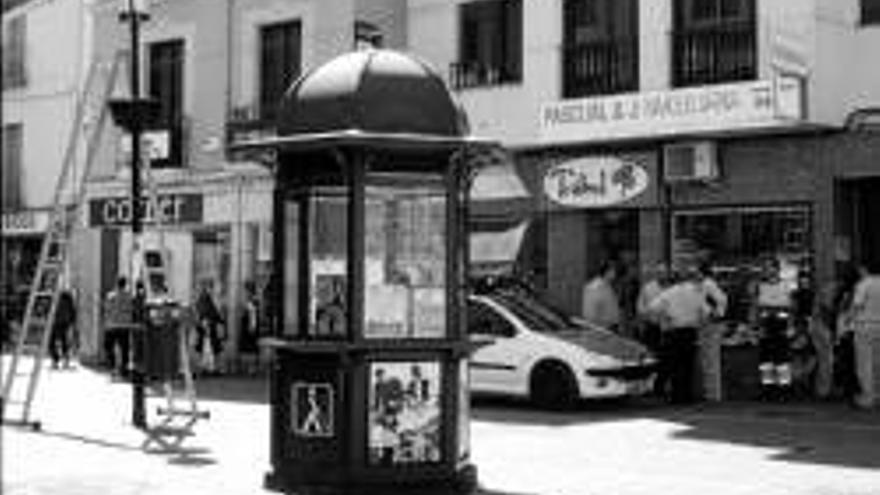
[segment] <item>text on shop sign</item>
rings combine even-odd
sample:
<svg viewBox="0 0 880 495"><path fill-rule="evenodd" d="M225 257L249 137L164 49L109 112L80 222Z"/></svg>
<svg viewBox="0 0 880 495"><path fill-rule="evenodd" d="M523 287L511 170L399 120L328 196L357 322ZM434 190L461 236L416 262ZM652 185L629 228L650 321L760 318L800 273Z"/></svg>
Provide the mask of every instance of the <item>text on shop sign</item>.
<svg viewBox="0 0 880 495"><path fill-rule="evenodd" d="M715 85L708 87L684 88L549 102L542 105L540 112L540 127L542 140L592 140L641 136L666 135L685 132L698 132L784 124L799 120L804 116L801 101L801 80L790 77L778 77L773 80L765 80Z"/></svg>
<svg viewBox="0 0 880 495"><path fill-rule="evenodd" d="M2 214L2 232L7 235L16 234L30 234L44 231L48 221L49 214L45 211L41 211L25 210L26 211L11 212Z"/></svg>
<svg viewBox="0 0 880 495"><path fill-rule="evenodd" d="M617 157L607 156L605 157L587 157L564 162L551 167L545 175L543 183L545 192L548 198L561 205L577 207L590 207L605 206L624 202L638 196L648 188L649 180L647 171L637 163Z"/></svg>
<svg viewBox="0 0 880 495"><path fill-rule="evenodd" d="M171 194L167 195L158 195L152 198L141 198L140 208L142 221L146 224L160 224L173 225L185 223L201 222L203 217L202 210L202 196L195 194ZM90 226L126 226L131 223L133 211L131 199L127 197L119 198L103 198L90 200Z"/></svg>

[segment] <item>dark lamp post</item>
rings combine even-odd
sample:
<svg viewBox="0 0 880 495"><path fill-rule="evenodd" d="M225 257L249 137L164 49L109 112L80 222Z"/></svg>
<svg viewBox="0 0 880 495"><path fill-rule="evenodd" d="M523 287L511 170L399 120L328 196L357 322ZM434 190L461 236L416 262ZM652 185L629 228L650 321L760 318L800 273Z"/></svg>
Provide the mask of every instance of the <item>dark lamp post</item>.
<svg viewBox="0 0 880 495"><path fill-rule="evenodd" d="M131 203L132 257L139 248L139 238L142 231L140 167L141 153L141 134L151 120L155 119L158 108L158 102L141 97L139 64L140 60L140 23L146 21L149 17L146 11L146 0L121 0L119 20L130 25L130 68L131 98L111 101L109 104L115 123L129 132L131 137ZM145 379L142 364L138 362L142 356L144 302L143 298L136 294L133 319L135 328L131 336L130 348L133 355L132 378L132 423L139 428L146 428L145 393Z"/></svg>

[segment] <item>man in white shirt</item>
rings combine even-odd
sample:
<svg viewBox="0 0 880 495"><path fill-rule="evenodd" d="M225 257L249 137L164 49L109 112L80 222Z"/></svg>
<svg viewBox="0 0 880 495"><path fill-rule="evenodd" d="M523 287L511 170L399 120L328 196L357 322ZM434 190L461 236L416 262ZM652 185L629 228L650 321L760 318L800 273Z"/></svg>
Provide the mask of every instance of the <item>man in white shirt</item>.
<svg viewBox="0 0 880 495"><path fill-rule="evenodd" d="M657 378L659 390L662 391L668 381L671 388L669 398L673 403L688 403L694 401L693 379L695 371L695 359L697 335L708 320L711 313L701 282L698 270L689 267L685 272L683 280L664 290L650 303L650 309L659 319L662 330L660 361L661 370Z"/></svg>
<svg viewBox="0 0 880 495"><path fill-rule="evenodd" d="M880 392L880 381L875 360L880 359L880 267L875 262L868 266L863 266L860 270L862 277L855 287L852 304L856 371L860 390L854 399L856 405L862 408L869 409L876 405L877 396Z"/></svg>
<svg viewBox="0 0 880 495"><path fill-rule="evenodd" d="M607 329L617 332L621 323L621 311L618 299L613 287L613 283L617 276L617 266L611 262L604 262L595 277L590 280L584 287L582 295L582 315L587 321Z"/></svg>

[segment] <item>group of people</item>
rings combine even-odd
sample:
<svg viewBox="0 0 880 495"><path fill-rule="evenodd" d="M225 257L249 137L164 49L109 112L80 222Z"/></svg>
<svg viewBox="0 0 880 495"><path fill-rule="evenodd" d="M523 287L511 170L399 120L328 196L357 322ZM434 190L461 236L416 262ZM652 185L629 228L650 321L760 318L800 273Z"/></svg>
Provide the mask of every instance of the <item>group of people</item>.
<svg viewBox="0 0 880 495"><path fill-rule="evenodd" d="M696 397L693 384L699 331L710 321L724 316L727 305L727 297L710 275L706 265L688 267L670 277L664 265L658 263L648 275L638 294L636 302L637 323L631 326L630 336L637 338L657 353L660 363L655 383L657 394L672 402L679 403L692 402ZM588 321L616 332L625 332L620 302L613 286L620 270L614 262L605 262L596 275L585 285L582 295L582 315Z"/></svg>
<svg viewBox="0 0 880 495"><path fill-rule="evenodd" d="M140 323L146 321L146 292L142 281L136 282L134 291L130 291L128 277L121 276L117 279L116 288L106 296L104 307L104 354L106 365L118 375L126 376L130 373L133 360L140 359L137 332ZM210 281L204 281L201 286L193 304L182 308L180 324L184 331L183 336L187 343L193 342L193 346L198 358L197 368L205 374L215 374L219 372L218 361L226 339L225 328L225 320L212 295L212 285ZM250 337L254 332L257 325L255 304L249 295L243 312L242 343L245 352L251 347ZM144 314L137 315L135 311L140 311Z"/></svg>
<svg viewBox="0 0 880 495"><path fill-rule="evenodd" d="M801 269L796 280L784 278L779 260L771 257L763 266L761 275L749 287L751 305L746 324L758 330L758 373L762 398L786 398L794 394L798 387L807 386L811 394L826 398L836 390L860 407L873 407L880 384L880 365L873 362L880 358L880 267L863 266L859 276L852 276L835 285L827 296L816 295L808 271ZM582 295L583 317L595 324L640 340L657 353L660 362L655 392L672 402L689 402L698 398L697 368L700 334L727 316L728 297L713 277L709 265L705 263L689 265L670 274L662 263L649 270L635 302L635 322L625 320L615 285L620 268L610 261L602 265L598 272L584 287Z"/></svg>
<svg viewBox="0 0 880 495"><path fill-rule="evenodd" d="M840 280L828 286L820 296L817 306L817 321L829 337L834 349L831 355L832 366L834 370L834 380L843 396L856 407L868 409L878 406L880 387L880 262L873 261L862 265L846 269Z"/></svg>

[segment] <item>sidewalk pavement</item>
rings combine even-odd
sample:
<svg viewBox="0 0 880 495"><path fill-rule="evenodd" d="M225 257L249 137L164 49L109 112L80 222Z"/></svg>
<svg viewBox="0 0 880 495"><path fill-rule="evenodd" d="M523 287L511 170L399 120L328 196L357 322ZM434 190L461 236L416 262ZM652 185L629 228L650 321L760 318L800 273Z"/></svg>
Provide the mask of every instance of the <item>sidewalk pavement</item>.
<svg viewBox="0 0 880 495"><path fill-rule="evenodd" d="M877 495L880 491L880 415L851 411L839 404L716 404L671 408L654 403L595 406L567 414L545 413L506 404L478 403L473 412L472 449L484 495L702 494L723 495ZM273 493L262 489L263 476L269 467L269 414L265 380L223 377L206 379L198 383L202 405L212 416L194 426L195 435L185 439L177 451L160 453L155 445L145 449L145 435L130 425L131 385L112 381L108 375L82 366L74 370L45 371L33 416L43 424L41 433L4 425L2 429L2 493L9 495L150 495L183 494L241 495ZM156 423L155 409L161 398L149 400L149 423Z"/></svg>

